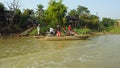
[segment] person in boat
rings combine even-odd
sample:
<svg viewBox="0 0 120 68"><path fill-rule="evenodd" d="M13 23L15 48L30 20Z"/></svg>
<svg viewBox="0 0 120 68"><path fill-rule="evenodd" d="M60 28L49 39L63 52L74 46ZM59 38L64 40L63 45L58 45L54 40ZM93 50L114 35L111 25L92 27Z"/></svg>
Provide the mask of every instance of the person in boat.
<svg viewBox="0 0 120 68"><path fill-rule="evenodd" d="M59 36L61 36L61 34L60 30L61 32L60 25L57 25L56 33L57 31L56 35Z"/></svg>
<svg viewBox="0 0 120 68"><path fill-rule="evenodd" d="M47 30L46 35L49 36L51 35L49 30Z"/></svg>
<svg viewBox="0 0 120 68"><path fill-rule="evenodd" d="M55 32L53 28L51 27L50 26L50 31L49 29L51 36L54 36Z"/></svg>
<svg viewBox="0 0 120 68"><path fill-rule="evenodd" d="M64 31L65 36L69 36L68 30L66 28L68 27L64 26L63 29L63 33Z"/></svg>
<svg viewBox="0 0 120 68"><path fill-rule="evenodd" d="M40 24L38 24L37 29L37 33L39 37L40 34Z"/></svg>
<svg viewBox="0 0 120 68"><path fill-rule="evenodd" d="M72 37L75 33L72 28L70 24L68 27L68 35L72 35Z"/></svg>
<svg viewBox="0 0 120 68"><path fill-rule="evenodd" d="M65 25L63 28L63 32L66 33L67 31Z"/></svg>

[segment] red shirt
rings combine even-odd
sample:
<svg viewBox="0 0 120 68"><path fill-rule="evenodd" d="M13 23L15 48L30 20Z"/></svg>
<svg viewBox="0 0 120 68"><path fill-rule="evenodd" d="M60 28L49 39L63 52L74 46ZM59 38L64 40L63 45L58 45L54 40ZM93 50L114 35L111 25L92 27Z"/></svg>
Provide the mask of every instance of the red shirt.
<svg viewBox="0 0 120 68"><path fill-rule="evenodd" d="M68 30L71 30L71 26L68 26Z"/></svg>

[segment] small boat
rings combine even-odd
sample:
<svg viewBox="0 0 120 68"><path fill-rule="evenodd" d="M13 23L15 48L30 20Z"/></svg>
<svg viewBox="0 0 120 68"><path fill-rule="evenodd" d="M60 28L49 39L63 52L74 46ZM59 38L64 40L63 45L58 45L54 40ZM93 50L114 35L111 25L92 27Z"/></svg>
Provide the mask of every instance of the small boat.
<svg viewBox="0 0 120 68"><path fill-rule="evenodd" d="M38 38L39 40L52 41L58 41L71 40L84 40L88 38L90 36L88 35L79 35L75 36L59 36L61 37L55 36L49 37L47 36L43 38Z"/></svg>

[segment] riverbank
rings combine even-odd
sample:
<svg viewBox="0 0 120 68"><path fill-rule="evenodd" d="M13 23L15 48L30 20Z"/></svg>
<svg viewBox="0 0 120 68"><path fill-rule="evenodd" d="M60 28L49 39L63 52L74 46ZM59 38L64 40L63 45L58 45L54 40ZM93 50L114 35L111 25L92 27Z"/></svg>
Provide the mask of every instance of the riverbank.
<svg viewBox="0 0 120 68"><path fill-rule="evenodd" d="M36 35L32 35L34 36L28 35L20 35L20 33L15 33L11 34L2 36L0 33L0 37L1 39L4 38L8 38L21 37L31 37L39 39L40 38L45 38L47 36L43 35L38 36ZM89 36L104 35L113 34L120 34L120 33L116 33L106 32L90 32L88 35ZM81 36L83 35L78 35ZM84 34L83 36L85 36ZM62 35L62 37L63 37L63 36ZM86 36L87 36L87 35L86 35Z"/></svg>
<svg viewBox="0 0 120 68"><path fill-rule="evenodd" d="M98 35L105 35L110 34L112 33L106 32L91 32L90 34L91 36Z"/></svg>

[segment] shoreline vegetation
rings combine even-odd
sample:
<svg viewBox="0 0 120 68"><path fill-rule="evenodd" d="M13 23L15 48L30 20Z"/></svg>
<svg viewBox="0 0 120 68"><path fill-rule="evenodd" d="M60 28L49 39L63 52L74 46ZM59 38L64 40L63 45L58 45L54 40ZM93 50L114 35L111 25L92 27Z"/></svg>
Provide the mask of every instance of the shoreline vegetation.
<svg viewBox="0 0 120 68"><path fill-rule="evenodd" d="M101 21L99 17L99 16L91 14L89 9L88 8L84 6L78 5L78 7L69 11L67 11L68 8L63 3L62 4L63 0L58 0L60 1L54 0L50 0L48 4L49 5L47 9L42 9L45 7L41 4L38 4L35 12L33 9L25 9L22 11L17 7L15 9L15 6L18 6L19 6L19 1L17 0L13 0L13 3L11 4L15 5L13 6L9 6L9 8L6 8L3 3L0 2L0 38L5 37L14 37L31 36L35 36L37 35L37 31L36 27L40 24L40 35L42 36L46 36L46 33L52 26L55 30L57 25L60 25L61 30L64 27L68 27L68 25L71 25L72 29L79 35L85 35L89 34L92 35L107 34L111 34L109 33L116 34L120 34L120 24L117 20L109 18L104 17ZM63 35L63 29L62 31L61 31Z"/></svg>
<svg viewBox="0 0 120 68"><path fill-rule="evenodd" d="M79 34L72 36L68 36L62 35L58 37L58 36L47 37L46 35L38 35L40 36L36 35L29 35L21 36L18 34L13 34L5 36L0 36L1 41L3 39L15 38L16 38L20 37L18 38L22 37L20 38L27 37L35 38L41 41L64 41L68 40L66 41L75 40L86 40L90 37L96 36L105 35L116 34L120 35L120 33L116 33L104 32L91 32L88 34Z"/></svg>
<svg viewBox="0 0 120 68"><path fill-rule="evenodd" d="M81 29L76 29L75 27L74 31L75 31L77 35L74 36L82 36L80 37L87 35L85 36L90 36L88 37L93 36L100 35L113 34L120 34L120 28L109 28L108 32L107 30L101 31L98 32L97 30L96 32L91 30L92 29L87 28ZM37 32L36 26L33 27L32 27L28 29L21 33L16 33L5 35L4 36L0 35L0 38L7 38L12 37L10 38L15 37L24 37L24 36L38 38L44 38L48 36L45 34L42 35L41 33L38 37ZM62 29L61 34L60 38L61 37L65 37L65 34ZM58 37L56 35L52 37ZM44 33L46 33L45 31Z"/></svg>

